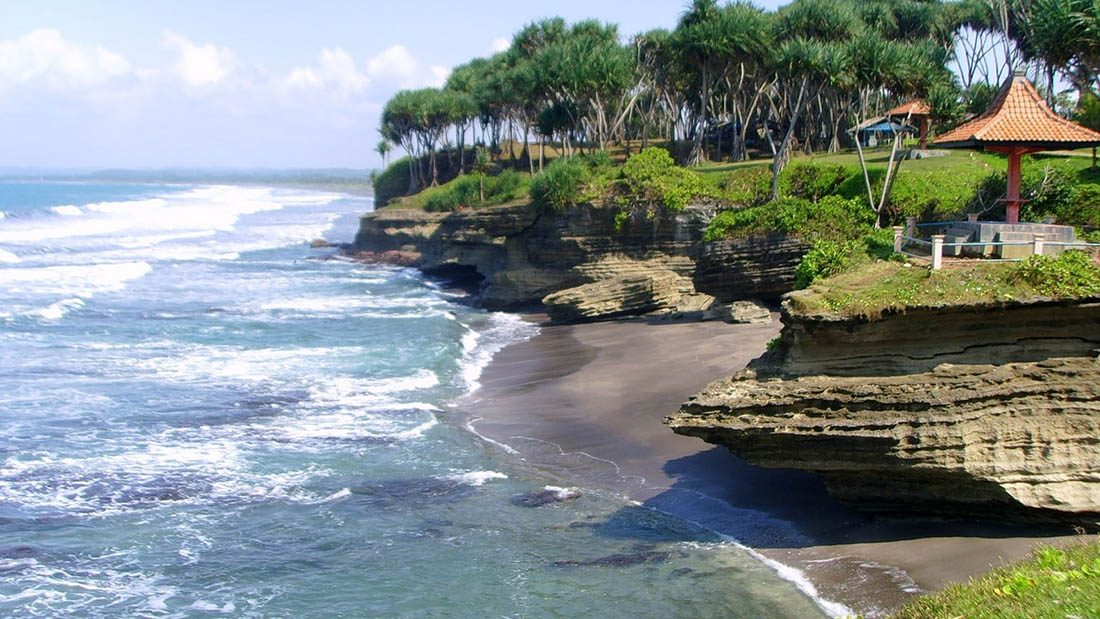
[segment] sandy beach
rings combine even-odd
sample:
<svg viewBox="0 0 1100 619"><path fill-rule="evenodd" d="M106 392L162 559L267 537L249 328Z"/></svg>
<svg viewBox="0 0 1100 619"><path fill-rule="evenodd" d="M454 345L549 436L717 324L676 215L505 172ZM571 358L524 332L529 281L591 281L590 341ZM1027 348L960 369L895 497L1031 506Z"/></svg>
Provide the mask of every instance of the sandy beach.
<svg viewBox="0 0 1100 619"><path fill-rule="evenodd" d="M537 338L502 349L481 377L482 388L461 404L473 430L555 482L612 490L647 506L679 516L732 537L768 558L803 572L819 596L867 616L880 615L902 605L915 593L935 590L1024 556L1038 543L1059 542L1067 532L972 522L881 520L859 514L829 498L819 478L800 471L760 469L746 464L722 448L672 433L660 420L710 381L736 372L766 349L766 343L780 332L780 323L774 319L770 324L732 325L719 322L674 323L631 320L575 325L545 325Z"/></svg>

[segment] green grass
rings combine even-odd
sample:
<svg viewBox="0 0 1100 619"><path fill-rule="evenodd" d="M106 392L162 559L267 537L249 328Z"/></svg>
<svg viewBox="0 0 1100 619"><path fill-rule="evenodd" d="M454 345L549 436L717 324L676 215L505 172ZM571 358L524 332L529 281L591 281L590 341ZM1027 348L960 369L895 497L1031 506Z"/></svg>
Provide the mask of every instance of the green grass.
<svg viewBox="0 0 1100 619"><path fill-rule="evenodd" d="M1100 295L1100 268L1081 252L1067 252L1059 258L1033 257L1019 263L980 262L934 271L930 269L897 261L871 261L866 259L837 275L815 281L806 291L790 298L792 309L806 313L829 313L845 316L879 317L886 311L947 305L977 305L1002 303L1043 297L1056 298L1074 298Z"/></svg>
<svg viewBox="0 0 1100 619"><path fill-rule="evenodd" d="M973 619L1014 617L1039 619L1100 618L1100 540L1093 540L1064 548L1044 547L1037 549L1029 560L1000 568L984 576L962 584L955 585L935 594L919 597L893 616L897 619L913 619L958 618Z"/></svg>
<svg viewBox="0 0 1100 619"><path fill-rule="evenodd" d="M456 210L460 207L465 208L474 208L526 202L532 176L525 172L507 172L512 178L508 186L500 186L499 181L504 175L490 175L485 178L486 199L481 202L478 190L478 177L473 174L462 175L446 183L425 189L418 193L401 199L381 208L407 210Z"/></svg>

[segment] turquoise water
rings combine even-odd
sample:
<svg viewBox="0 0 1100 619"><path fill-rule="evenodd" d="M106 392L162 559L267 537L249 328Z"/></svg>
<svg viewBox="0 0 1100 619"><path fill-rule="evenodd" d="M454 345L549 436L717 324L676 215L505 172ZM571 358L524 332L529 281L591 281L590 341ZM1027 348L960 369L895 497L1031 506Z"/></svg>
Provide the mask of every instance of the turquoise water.
<svg viewBox="0 0 1100 619"><path fill-rule="evenodd" d="M309 249L310 238L350 241L369 199L289 189L65 183L0 183L0 581L0 616L590 616L815 616L819 606L736 545L700 528L633 505L610 493L581 488L550 490L579 498L530 508L515 499L555 483L509 461L507 454L467 432L448 405L477 387L479 372L502 345L535 335L537 329L512 315L474 310L409 269L358 265L334 258L334 249Z"/></svg>

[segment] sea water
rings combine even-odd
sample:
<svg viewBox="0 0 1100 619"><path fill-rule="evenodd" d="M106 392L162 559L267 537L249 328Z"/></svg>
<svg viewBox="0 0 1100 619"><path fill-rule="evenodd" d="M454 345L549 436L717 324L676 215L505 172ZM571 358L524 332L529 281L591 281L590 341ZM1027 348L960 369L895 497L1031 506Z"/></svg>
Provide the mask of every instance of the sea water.
<svg viewBox="0 0 1100 619"><path fill-rule="evenodd" d="M476 388L481 370L501 346L534 336L538 328L513 315L476 310L412 270L352 263L308 244L314 237L349 242L370 199L330 193L259 187L0 182L0 616L489 616L800 617L820 615L820 605L729 540L596 489L551 487L557 482L510 462L507 451L472 434L448 405ZM548 488L555 501L533 508L520 499Z"/></svg>

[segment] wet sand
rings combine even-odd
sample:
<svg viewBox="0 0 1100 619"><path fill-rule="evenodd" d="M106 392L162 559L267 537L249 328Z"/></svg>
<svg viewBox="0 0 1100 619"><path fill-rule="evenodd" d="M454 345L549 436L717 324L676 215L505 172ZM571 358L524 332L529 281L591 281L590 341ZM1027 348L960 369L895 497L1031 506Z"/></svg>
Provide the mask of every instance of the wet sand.
<svg viewBox="0 0 1100 619"><path fill-rule="evenodd" d="M544 326L537 338L502 349L481 377L482 387L460 406L471 416L471 428L556 483L603 488L733 537L771 559L802 571L823 599L839 602L855 612L873 617L901 606L917 592L931 591L985 572L992 566L1022 558L1038 543L1060 542L1065 532L967 522L880 520L854 512L830 499L818 477L799 471L763 469L747 465L724 449L672 433L660 420L710 381L736 372L766 349L766 343L780 332L778 320L764 325L731 325L719 322L667 323L632 320L574 325Z"/></svg>

